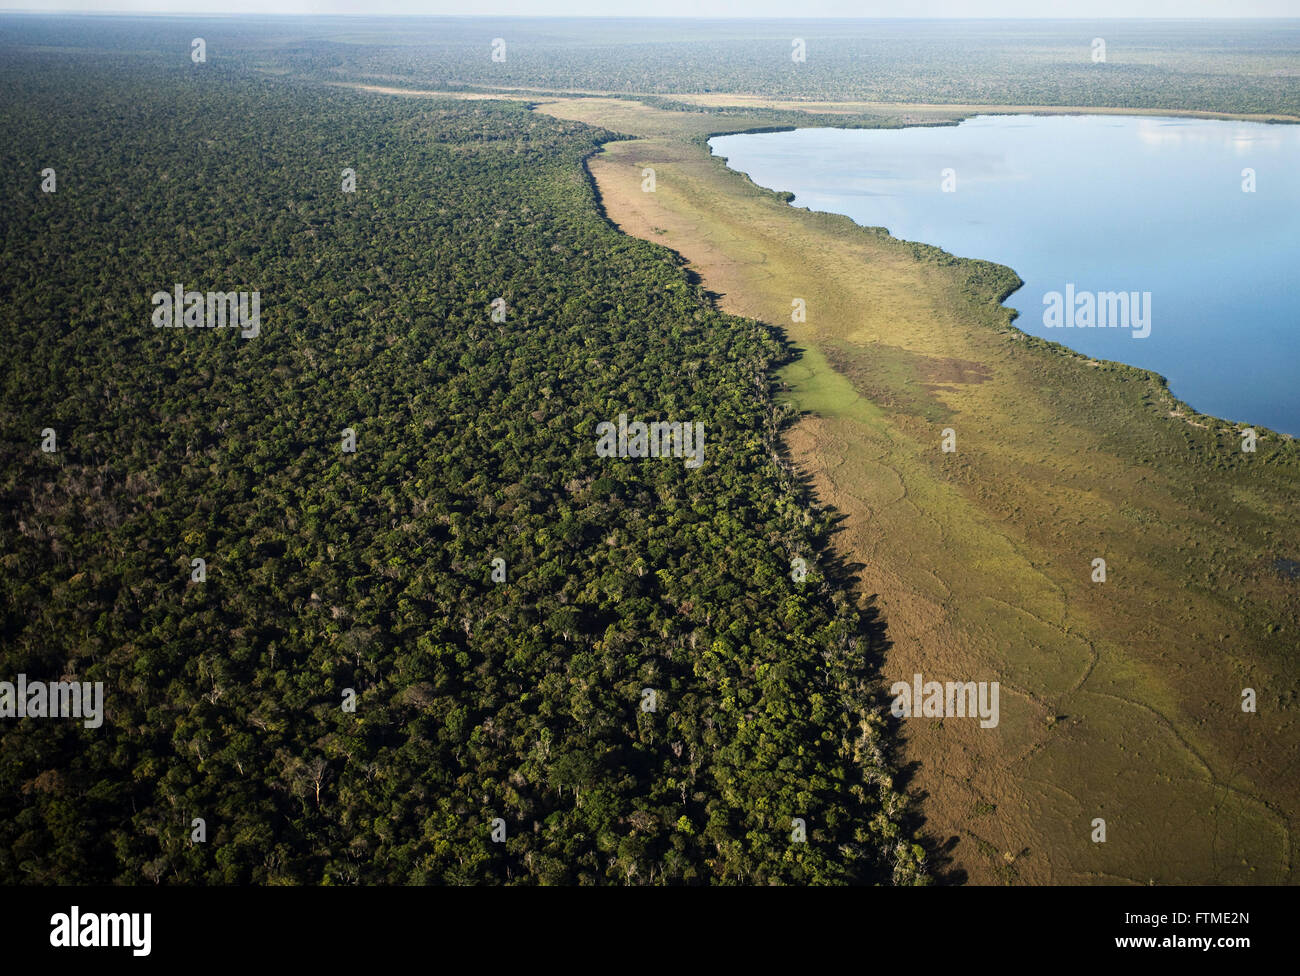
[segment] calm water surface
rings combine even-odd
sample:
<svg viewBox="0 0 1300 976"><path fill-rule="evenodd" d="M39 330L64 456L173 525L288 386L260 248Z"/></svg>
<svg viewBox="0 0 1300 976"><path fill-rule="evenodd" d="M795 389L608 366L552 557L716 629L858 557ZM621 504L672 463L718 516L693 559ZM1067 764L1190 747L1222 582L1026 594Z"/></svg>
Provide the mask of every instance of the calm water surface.
<svg viewBox="0 0 1300 976"><path fill-rule="evenodd" d="M1006 302L1020 311L1017 327L1090 355L1152 369L1168 378L1173 393L1204 413L1300 435L1300 127L1221 121L1109 116L979 116L955 126L883 130L815 129L716 137L710 147L761 186L795 193L794 205L845 214L864 226L884 226L897 237L933 244L959 256L991 260L1012 267L1026 284ZM1063 321L1068 285L1080 319L1091 293L1138 293L1127 318L1116 327L1047 327L1045 297L1056 292ZM1254 172L1255 192L1243 192L1244 169ZM1136 313L1149 306L1149 323Z"/></svg>

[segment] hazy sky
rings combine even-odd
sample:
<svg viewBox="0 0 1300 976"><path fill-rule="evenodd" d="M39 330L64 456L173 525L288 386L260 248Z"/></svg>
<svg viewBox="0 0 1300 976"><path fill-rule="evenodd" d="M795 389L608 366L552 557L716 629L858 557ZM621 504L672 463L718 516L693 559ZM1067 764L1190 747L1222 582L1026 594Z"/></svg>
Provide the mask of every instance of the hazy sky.
<svg viewBox="0 0 1300 976"><path fill-rule="evenodd" d="M1300 0L640 0L634 3L629 0L0 0L0 9L17 10L114 12L356 14L599 16L671 17L676 16L727 17L759 17L804 19L823 17L1062 17L1102 18L1119 17L1300 17Z"/></svg>

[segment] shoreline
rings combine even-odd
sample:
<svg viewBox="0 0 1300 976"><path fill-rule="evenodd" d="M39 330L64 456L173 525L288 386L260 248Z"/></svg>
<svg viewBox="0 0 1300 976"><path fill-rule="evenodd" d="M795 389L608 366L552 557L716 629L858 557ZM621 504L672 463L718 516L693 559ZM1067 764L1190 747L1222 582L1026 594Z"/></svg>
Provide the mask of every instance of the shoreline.
<svg viewBox="0 0 1300 976"><path fill-rule="evenodd" d="M1239 433L1247 428L1294 443L1297 435L1249 421L1239 421L1203 413L1173 392L1168 377L1157 371L1119 360L1100 359L1073 348L1061 341L1049 339L1024 330L1014 323L1022 315L1017 308L1005 304L1010 297L1020 292L1027 285L1015 268L987 258L957 255L936 244L895 235L888 227L860 223L848 214L832 210L820 210L798 204L794 190L769 188L755 182L750 174L731 165L729 159L711 146L714 139L732 135L752 135L826 128L879 128L871 126L819 126L791 126L752 128L711 134L703 141L714 159L761 191L771 193L792 209L844 218L866 231L880 234L904 244L931 249L954 261L992 264L1011 273L1019 283L996 299L998 305L1009 313L1007 325L1025 340L1044 344L1074 358L1080 358L1090 363L1133 371L1148 379L1165 391L1172 402L1170 415L1195 426L1219 425L1221 429ZM1113 112L1108 114L1124 114L1134 118L1177 120L1188 115L1151 116L1135 112ZM978 113L1006 117L1037 114L1032 112ZM935 123L905 124L899 128L926 128ZM1247 119L1206 118L1205 121L1256 121ZM1055 112L1044 115L1075 115L1075 113ZM979 116L960 119L957 124ZM1088 113L1077 113L1079 117L1086 117Z"/></svg>

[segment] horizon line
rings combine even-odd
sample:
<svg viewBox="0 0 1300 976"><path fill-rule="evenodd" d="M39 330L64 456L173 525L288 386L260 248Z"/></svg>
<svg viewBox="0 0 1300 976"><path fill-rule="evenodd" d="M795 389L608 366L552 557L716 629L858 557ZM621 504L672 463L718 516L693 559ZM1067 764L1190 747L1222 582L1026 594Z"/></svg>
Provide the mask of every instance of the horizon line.
<svg viewBox="0 0 1300 976"><path fill-rule="evenodd" d="M199 18L288 18L311 19L348 18L381 19L535 20L638 21L653 20L805 23L811 21L861 22L890 21L970 22L974 21L1051 22L1145 21L1149 22L1180 23L1208 21L1300 21L1300 15L1280 16L1263 14L1231 15L1208 14L1194 17L1174 17L1117 15L1090 17L995 16L987 17L925 16L895 16L851 17L816 15L797 17L758 17L729 15L647 14L636 16L614 16L583 14L540 14L442 13L434 14L346 12L308 13L292 11L270 12L229 12L213 11L185 12L170 10L110 10L19 8L0 7L0 14L24 14L42 16L150 17Z"/></svg>

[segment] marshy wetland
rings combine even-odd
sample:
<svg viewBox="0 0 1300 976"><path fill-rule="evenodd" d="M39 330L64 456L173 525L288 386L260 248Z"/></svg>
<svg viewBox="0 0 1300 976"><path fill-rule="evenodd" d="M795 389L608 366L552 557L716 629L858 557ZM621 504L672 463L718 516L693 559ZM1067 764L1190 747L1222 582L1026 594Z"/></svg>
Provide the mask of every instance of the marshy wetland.
<svg viewBox="0 0 1300 976"><path fill-rule="evenodd" d="M952 126L869 129L820 128L724 136L710 140L710 149L762 187L793 193L793 206L847 215L866 227L884 227L897 238L935 245L954 255L998 262L1014 269L1025 285L1006 300L1019 311L1016 327L1090 356L1151 369L1167 378L1172 392L1205 413L1294 434L1300 431L1300 386L1295 382L1300 339L1295 310L1300 306L1300 278L1293 273L1294 255L1300 251L1300 127L1233 120L1103 115L979 115Z"/></svg>

